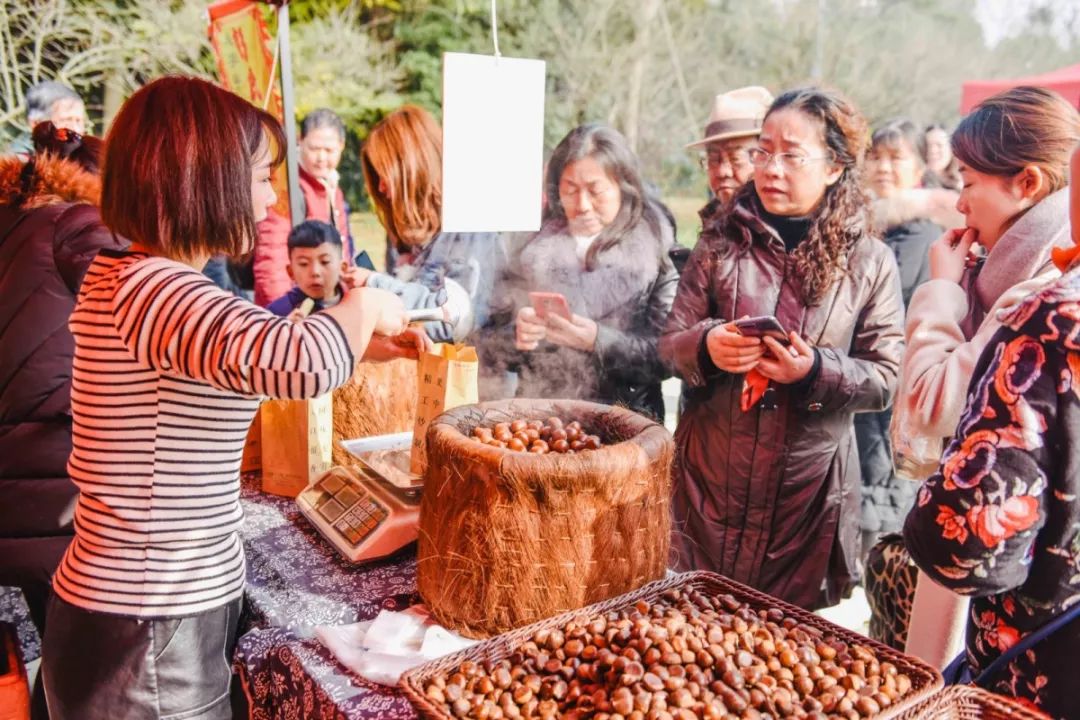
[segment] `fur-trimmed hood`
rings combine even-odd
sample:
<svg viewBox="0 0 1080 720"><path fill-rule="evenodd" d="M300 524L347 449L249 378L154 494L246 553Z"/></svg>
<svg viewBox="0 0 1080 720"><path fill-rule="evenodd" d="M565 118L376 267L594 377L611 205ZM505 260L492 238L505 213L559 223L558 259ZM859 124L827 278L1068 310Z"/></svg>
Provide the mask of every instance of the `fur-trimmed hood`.
<svg viewBox="0 0 1080 720"><path fill-rule="evenodd" d="M63 202L100 205L101 185L100 177L85 170L75 162L50 155L38 155L34 161L36 165L35 175L29 191L19 204L20 209L27 210ZM22 175L25 163L15 156L0 158L0 205L12 205L19 201L22 190Z"/></svg>

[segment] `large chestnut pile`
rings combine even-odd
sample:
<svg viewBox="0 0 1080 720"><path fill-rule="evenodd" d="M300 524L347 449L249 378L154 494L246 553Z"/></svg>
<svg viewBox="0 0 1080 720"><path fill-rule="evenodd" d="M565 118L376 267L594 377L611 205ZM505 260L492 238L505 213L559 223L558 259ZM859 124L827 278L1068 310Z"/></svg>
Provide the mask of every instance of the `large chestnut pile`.
<svg viewBox="0 0 1080 720"><path fill-rule="evenodd" d="M520 420L498 423L491 427L476 427L471 434L473 438L488 445L504 448L514 451L541 454L551 452L572 454L579 451L598 449L603 444L599 436L588 434L577 420L565 423L558 417L552 417L544 421L536 420L530 421Z"/></svg>
<svg viewBox="0 0 1080 720"><path fill-rule="evenodd" d="M453 671L429 679L424 688L427 698L458 718L558 718L608 720L652 720L804 718L840 718L854 720L878 714L911 691L913 681L892 663L880 661L868 647L844 642L832 634L800 624L779 609L753 610L730 595L710 597L694 589L667 590L660 599L592 618L580 617L558 629L539 631L508 658L495 662L463 662Z"/></svg>

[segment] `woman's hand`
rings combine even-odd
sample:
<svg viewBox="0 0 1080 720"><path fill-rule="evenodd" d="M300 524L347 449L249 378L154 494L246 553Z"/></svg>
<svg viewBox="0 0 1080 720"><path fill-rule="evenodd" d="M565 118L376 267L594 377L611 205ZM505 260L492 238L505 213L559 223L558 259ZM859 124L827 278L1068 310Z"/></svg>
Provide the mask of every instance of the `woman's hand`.
<svg viewBox="0 0 1080 720"><path fill-rule="evenodd" d="M758 372L769 379L782 384L792 384L803 380L813 368L815 360L814 349L796 332L789 333L790 345L786 347L770 336L763 339L768 352L757 365Z"/></svg>
<svg viewBox="0 0 1080 720"><path fill-rule="evenodd" d="M400 358L411 359L417 359L420 353L432 351L434 344L421 327L410 326L403 333L390 337L374 335L369 343L362 359L367 362L384 362Z"/></svg>
<svg viewBox="0 0 1080 720"><path fill-rule="evenodd" d="M546 334L547 340L558 345L587 352L593 351L598 333L598 327L595 321L572 313L570 321L558 315L549 314L546 323Z"/></svg>
<svg viewBox="0 0 1080 720"><path fill-rule="evenodd" d="M395 336L404 332L408 325L405 306L401 298L390 291L374 288L363 287L347 291L351 293L361 293L361 306L364 312L374 313L376 318L373 334L389 337Z"/></svg>
<svg viewBox="0 0 1080 720"><path fill-rule="evenodd" d="M547 327L537 316L534 309L528 305L519 310L516 317L515 346L518 350L527 351L535 350L541 340L545 339L547 332Z"/></svg>
<svg viewBox="0 0 1080 720"><path fill-rule="evenodd" d="M943 279L959 284L968 265L973 245L977 242L977 231L972 228L958 228L946 231L941 237L930 246L929 253L930 274L932 279Z"/></svg>
<svg viewBox="0 0 1080 720"><path fill-rule="evenodd" d="M733 323L718 325L710 329L706 337L706 349L714 365L721 370L735 374L744 374L755 368L764 355L765 348L760 338L744 336L737 332Z"/></svg>

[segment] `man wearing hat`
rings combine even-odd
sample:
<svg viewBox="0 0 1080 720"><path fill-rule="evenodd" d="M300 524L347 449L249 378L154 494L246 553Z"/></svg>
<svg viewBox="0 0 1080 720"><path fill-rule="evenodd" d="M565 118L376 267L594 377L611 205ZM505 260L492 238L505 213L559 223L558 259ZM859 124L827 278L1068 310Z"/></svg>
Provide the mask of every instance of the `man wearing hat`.
<svg viewBox="0 0 1080 720"><path fill-rule="evenodd" d="M733 90L716 96L702 140L689 144L686 148L704 148L703 166L707 173L710 188L714 196L699 212L704 226L729 203L736 191L751 179L754 170L746 151L756 146L765 115L774 99L769 91L758 85Z"/></svg>

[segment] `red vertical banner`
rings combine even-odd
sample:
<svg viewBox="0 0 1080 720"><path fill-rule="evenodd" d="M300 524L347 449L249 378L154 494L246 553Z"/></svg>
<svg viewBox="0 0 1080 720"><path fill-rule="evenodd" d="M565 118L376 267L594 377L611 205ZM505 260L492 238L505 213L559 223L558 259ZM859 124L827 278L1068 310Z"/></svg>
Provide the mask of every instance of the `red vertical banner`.
<svg viewBox="0 0 1080 720"><path fill-rule="evenodd" d="M282 98L278 71L274 66L272 42L263 14L262 3L251 0L219 0L209 6L209 35L217 62L219 79L222 86L259 107L263 107L284 123ZM273 210L285 218L290 217L287 169L283 163L275 171L272 180L278 198ZM270 93L269 103L266 97L268 89Z"/></svg>

